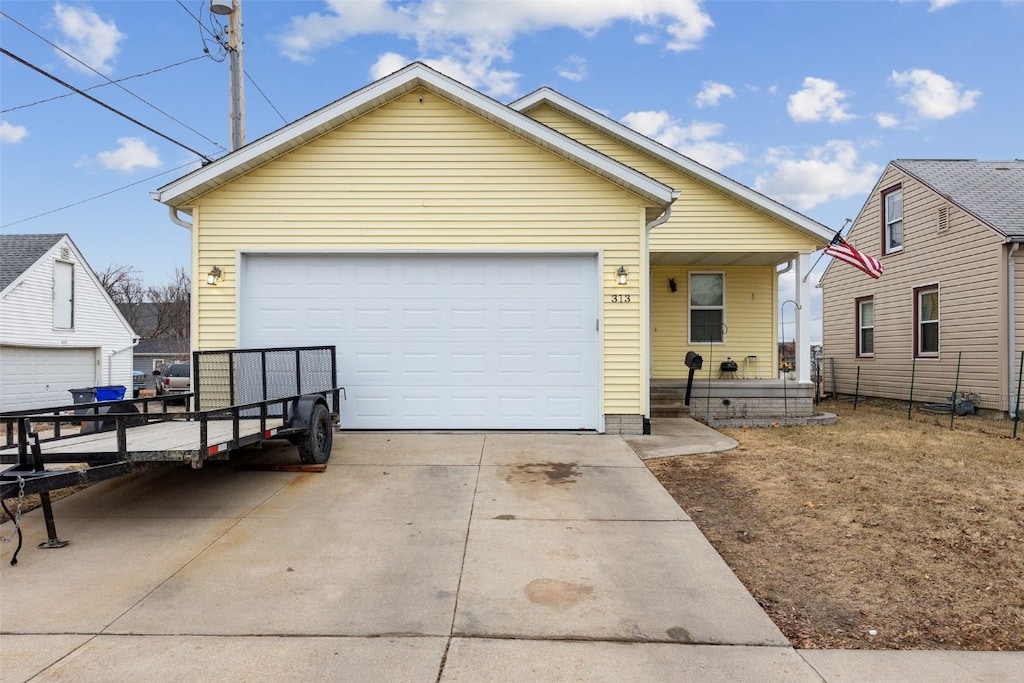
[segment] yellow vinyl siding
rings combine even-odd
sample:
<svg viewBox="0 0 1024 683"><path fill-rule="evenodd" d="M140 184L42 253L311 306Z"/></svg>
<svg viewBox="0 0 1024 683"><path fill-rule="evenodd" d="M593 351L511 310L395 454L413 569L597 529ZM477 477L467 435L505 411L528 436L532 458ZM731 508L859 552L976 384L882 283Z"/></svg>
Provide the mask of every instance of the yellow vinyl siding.
<svg viewBox="0 0 1024 683"><path fill-rule="evenodd" d="M1006 378L1005 329L1000 321L1006 309L1005 273L1001 239L997 233L922 184L890 165L865 205L850 232L850 241L859 249L880 258L885 270L878 281L841 262L832 262L824 276L824 356L835 358L839 385L853 387L859 365L863 394L905 398L913 372L915 400L947 402L956 382L958 355L962 352L959 389L982 395L981 407L1006 410L1009 391ZM940 334L938 358L921 358L914 365L914 288L937 283L939 287ZM880 191L902 183L904 206L904 249L881 257L882 241ZM855 357L855 298L874 296L875 348L874 358ZM949 206L947 232L938 234L938 208Z"/></svg>
<svg viewBox="0 0 1024 683"><path fill-rule="evenodd" d="M652 268L653 379L672 379L686 376L688 371L683 362L687 351L694 351L703 357L704 367L694 376L719 377L719 363L730 357L740 366L736 377L754 377L754 365L745 366L745 356L758 356L758 377L765 378L775 377L775 312L770 302L775 300L776 281L775 268L770 266L713 268L692 268L684 266L657 266ZM723 272L725 277L725 321L727 328L724 344L690 344L688 331L689 301L688 283L690 272ZM671 278L677 282L677 291L672 293L668 283Z"/></svg>
<svg viewBox="0 0 1024 683"><path fill-rule="evenodd" d="M651 233L650 252L752 252L757 251L780 252L812 251L821 247L816 241L757 210L739 202L696 178L596 130L590 126L548 105L541 105L527 112L530 117L681 192L679 199L673 204L671 219Z"/></svg>
<svg viewBox="0 0 1024 683"><path fill-rule="evenodd" d="M600 254L602 261L604 413L640 414L646 388L640 384L648 353L641 339L641 301L638 293L647 287L640 263L646 201L427 90L410 92L194 201L195 280L198 293L194 343L199 350L237 345L237 271L242 252L388 251L430 250L459 252L558 251ZM205 274L215 264L225 272L220 285L205 286ZM617 286L615 272L622 265L630 272L628 286ZM610 304L612 294L632 293L630 304Z"/></svg>

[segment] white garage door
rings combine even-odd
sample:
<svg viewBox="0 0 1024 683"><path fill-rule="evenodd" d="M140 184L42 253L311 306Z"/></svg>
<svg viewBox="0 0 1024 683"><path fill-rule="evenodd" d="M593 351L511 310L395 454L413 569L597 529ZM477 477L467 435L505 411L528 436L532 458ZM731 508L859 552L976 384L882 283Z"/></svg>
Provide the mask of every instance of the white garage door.
<svg viewBox="0 0 1024 683"><path fill-rule="evenodd" d="M574 429L599 427L599 391L598 274L594 255L366 255L253 255L245 257L240 312L240 340L243 347L336 344L338 349L339 381L348 394L342 408L342 427L354 429Z"/></svg>
<svg viewBox="0 0 1024 683"><path fill-rule="evenodd" d="M70 389L96 386L96 350L92 348L39 348L8 346L0 346L0 410L19 410L72 404L73 398Z"/></svg>

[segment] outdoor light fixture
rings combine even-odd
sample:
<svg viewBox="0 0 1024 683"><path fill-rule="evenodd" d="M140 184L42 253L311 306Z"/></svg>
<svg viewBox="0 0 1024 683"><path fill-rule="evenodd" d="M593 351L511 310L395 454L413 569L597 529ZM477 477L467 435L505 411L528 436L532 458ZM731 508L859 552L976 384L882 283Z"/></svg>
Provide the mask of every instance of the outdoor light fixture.
<svg viewBox="0 0 1024 683"><path fill-rule="evenodd" d="M625 266L620 266L617 272L618 284L623 285L627 284L628 278L628 274Z"/></svg>
<svg viewBox="0 0 1024 683"><path fill-rule="evenodd" d="M219 281L223 274L221 270L218 266L214 266L208 273L207 282L208 285L217 285Z"/></svg>
<svg viewBox="0 0 1024 683"><path fill-rule="evenodd" d="M673 278L669 278L668 282L669 288L672 293L676 292L678 287L677 284L676 280Z"/></svg>

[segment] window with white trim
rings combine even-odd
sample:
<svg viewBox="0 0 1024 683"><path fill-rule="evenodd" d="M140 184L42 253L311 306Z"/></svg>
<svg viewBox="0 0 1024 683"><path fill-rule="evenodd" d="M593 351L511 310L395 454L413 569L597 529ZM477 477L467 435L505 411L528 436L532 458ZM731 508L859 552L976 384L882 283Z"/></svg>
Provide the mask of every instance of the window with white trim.
<svg viewBox="0 0 1024 683"><path fill-rule="evenodd" d="M859 357L870 357L874 355L874 314L873 297L864 297L856 300L857 339L856 354Z"/></svg>
<svg viewBox="0 0 1024 683"><path fill-rule="evenodd" d="M915 357L937 357L939 353L939 285L930 285L923 287L914 288L914 308L915 328L914 333Z"/></svg>
<svg viewBox="0 0 1024 683"><path fill-rule="evenodd" d="M901 187L896 187L882 193L884 254L897 252L902 250L904 241L903 220L903 200Z"/></svg>
<svg viewBox="0 0 1024 683"><path fill-rule="evenodd" d="M689 277L689 343L719 343L724 341L724 321L724 273L691 273Z"/></svg>

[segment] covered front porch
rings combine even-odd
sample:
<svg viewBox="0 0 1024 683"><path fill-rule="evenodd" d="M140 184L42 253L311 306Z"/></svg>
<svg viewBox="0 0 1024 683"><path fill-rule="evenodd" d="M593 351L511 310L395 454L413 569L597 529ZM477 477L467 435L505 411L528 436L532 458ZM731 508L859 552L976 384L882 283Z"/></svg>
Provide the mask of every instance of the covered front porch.
<svg viewBox="0 0 1024 683"><path fill-rule="evenodd" d="M814 387L811 381L810 304L811 284L803 277L811 270L811 250L775 251L654 251L650 252L651 350L650 411L651 418L689 416L714 420L764 420L808 417L814 415ZM795 342L795 370L780 379L779 341ZM700 356L700 367L694 369L689 404L684 401L690 368L686 364L687 354ZM780 289L780 277L787 273L794 284ZM780 336L780 315L786 332Z"/></svg>

